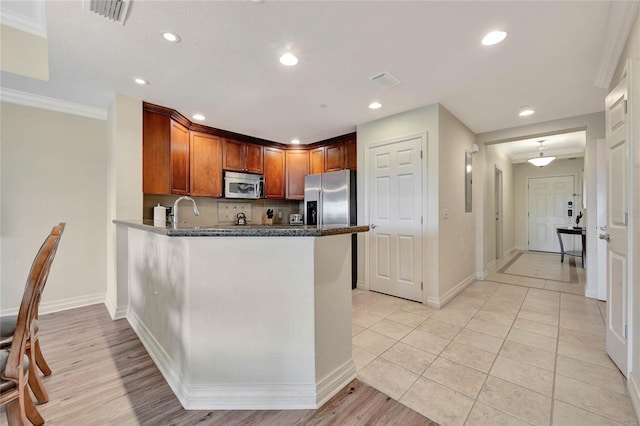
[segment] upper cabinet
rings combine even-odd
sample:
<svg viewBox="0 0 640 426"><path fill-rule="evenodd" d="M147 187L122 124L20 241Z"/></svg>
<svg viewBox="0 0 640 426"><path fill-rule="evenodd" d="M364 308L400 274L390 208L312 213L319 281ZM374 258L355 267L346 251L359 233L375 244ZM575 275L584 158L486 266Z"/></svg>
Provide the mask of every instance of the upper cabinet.
<svg viewBox="0 0 640 426"><path fill-rule="evenodd" d="M223 193L222 164L223 154L222 143L219 137L203 133L192 131L190 135L190 194L194 196L199 196L222 197Z"/></svg>
<svg viewBox="0 0 640 426"><path fill-rule="evenodd" d="M353 170L357 170L357 147L356 142L355 135L354 133L353 138L345 142L345 169Z"/></svg>
<svg viewBox="0 0 640 426"><path fill-rule="evenodd" d="M265 197L272 199L285 199L285 151L279 148L265 147L264 150L265 187Z"/></svg>
<svg viewBox="0 0 640 426"><path fill-rule="evenodd" d="M171 148L171 120L169 116L146 111L144 111L143 118L143 192L150 194L170 194L171 182L170 184L171 175L170 162Z"/></svg>
<svg viewBox="0 0 640 426"><path fill-rule="evenodd" d="M304 200L304 196L305 176L309 175L309 150L286 150L286 199L295 200Z"/></svg>
<svg viewBox="0 0 640 426"><path fill-rule="evenodd" d="M325 172L337 171L345 169L344 143L337 143L325 147Z"/></svg>
<svg viewBox="0 0 640 426"><path fill-rule="evenodd" d="M188 195L190 191L189 181L190 176L189 171L190 166L189 149L190 142L189 131L185 126L171 119L171 141L170 145L171 157L171 194L182 195Z"/></svg>
<svg viewBox="0 0 640 426"><path fill-rule="evenodd" d="M262 146L255 144L241 142L231 139L224 138L223 149L223 169L235 171L262 174L264 170L263 163L263 158L264 154Z"/></svg>
<svg viewBox="0 0 640 426"><path fill-rule="evenodd" d="M309 174L317 174L325 172L325 147L319 147L309 150L310 162L310 169Z"/></svg>

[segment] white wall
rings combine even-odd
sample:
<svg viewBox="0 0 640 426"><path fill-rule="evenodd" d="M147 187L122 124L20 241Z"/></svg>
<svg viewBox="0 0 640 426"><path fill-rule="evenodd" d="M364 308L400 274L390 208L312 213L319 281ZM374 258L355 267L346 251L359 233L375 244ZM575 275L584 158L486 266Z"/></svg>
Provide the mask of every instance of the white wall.
<svg viewBox="0 0 640 426"><path fill-rule="evenodd" d="M578 194L582 194L582 173L584 166L584 159L580 157L573 159L558 159L554 161L547 166L540 168L527 163L513 164L514 208L515 247L519 250L528 250L528 218L527 214L528 198L527 182L529 178L538 177L546 177L568 175L574 175L574 193ZM581 211L584 213L582 206L582 197L574 197L575 211L576 216ZM582 220L581 225L586 219L586 215Z"/></svg>
<svg viewBox="0 0 640 426"><path fill-rule="evenodd" d="M476 272L475 264L476 236L475 228L476 224L475 219L476 212L483 207L480 203L472 206L472 212L465 212L465 151L471 151L475 138L475 134L445 108L440 105L439 110L439 193L440 222L439 237L439 268L440 272L437 298L440 304L445 304L471 282L475 280ZM448 219L444 219L442 213L443 209L448 209ZM473 172L474 177L479 174Z"/></svg>
<svg viewBox="0 0 640 426"><path fill-rule="evenodd" d="M514 238L514 215L513 192L513 172L511 160L495 146L487 145L485 149L484 198L483 208L484 218L483 222L484 236L483 252L484 256L483 272L495 262L497 258L495 195L495 172L496 168L502 171L502 180L503 184L502 193L502 248L503 252L501 258L515 247Z"/></svg>
<svg viewBox="0 0 640 426"><path fill-rule="evenodd" d="M425 262L423 270L425 287L424 302L430 297L436 297L439 293L439 254L438 194L439 146L439 124L438 120L439 106L434 104L388 117L362 124L357 127L357 154L358 220L358 224L369 224L368 218L365 213L367 209L364 192L366 167L365 160L368 145L410 136L421 135L426 135L426 151L423 166L426 185L423 186L423 196L426 202L425 213L425 223L423 235L426 249L422 256ZM365 263L365 246L368 242L368 236L358 235L358 275L359 285L365 285L361 277L366 276ZM463 170L461 162L460 174Z"/></svg>
<svg viewBox="0 0 640 426"><path fill-rule="evenodd" d="M611 84L613 88L617 83L627 60L630 60L631 70L630 74L632 87L630 95L630 111L632 134L631 142L633 162L632 173L632 210L630 216L630 224L632 228L633 266L632 288L629 297L632 302L630 331L631 341L630 373L628 383L629 392L636 412L636 416L640 419L640 289L640 236L640 15L638 15L618 64L616 72Z"/></svg>
<svg viewBox="0 0 640 426"><path fill-rule="evenodd" d="M106 288L106 241L104 224L106 220L106 184L107 126L105 121L2 102L0 120L2 124L0 148L1 158L1 196L2 214L0 224L1 243L0 308L3 314L17 310L31 264L37 251L53 226L62 221L67 223L42 299L41 312L103 301Z"/></svg>

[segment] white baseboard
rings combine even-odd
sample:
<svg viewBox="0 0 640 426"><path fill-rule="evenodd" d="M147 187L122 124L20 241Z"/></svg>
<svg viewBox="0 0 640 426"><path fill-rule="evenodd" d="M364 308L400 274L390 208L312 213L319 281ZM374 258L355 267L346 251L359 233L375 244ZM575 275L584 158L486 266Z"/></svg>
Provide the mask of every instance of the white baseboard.
<svg viewBox="0 0 640 426"><path fill-rule="evenodd" d="M488 270L483 270L485 271L476 272L476 279L479 280L483 281L487 278L488 274Z"/></svg>
<svg viewBox="0 0 640 426"><path fill-rule="evenodd" d="M332 398L336 394L356 378L356 367L352 358L324 378L320 380L316 387L316 408L319 408Z"/></svg>
<svg viewBox="0 0 640 426"><path fill-rule="evenodd" d="M516 248L515 246L503 252L503 258L506 258L517 249Z"/></svg>
<svg viewBox="0 0 640 426"><path fill-rule="evenodd" d="M526 247L519 246L515 246L514 249L514 251L520 251L524 252L528 251L528 248Z"/></svg>
<svg viewBox="0 0 640 426"><path fill-rule="evenodd" d="M38 311L40 315L62 311L96 304L105 302L105 293L96 293L87 295L44 302L40 303ZM0 316L11 315L17 315L20 306L13 308L0 311Z"/></svg>
<svg viewBox="0 0 640 426"><path fill-rule="evenodd" d="M485 267L486 271L487 270L494 266L495 265L497 260L496 259L492 259L494 260L489 261Z"/></svg>
<svg viewBox="0 0 640 426"><path fill-rule="evenodd" d="M314 409L318 408L346 386L357 375L353 359L351 359L323 379L317 384L245 384L241 385L225 384L217 384L190 386L183 385L184 378L171 367L172 361L170 357L135 313L129 309L127 320L174 393L184 408L190 410L207 410L222 409L226 410L257 409Z"/></svg>
<svg viewBox="0 0 640 426"><path fill-rule="evenodd" d="M475 281L476 281L476 274L474 273L469 276L456 285L448 291L441 297L429 297L427 301L427 305L436 309L441 309L461 292L469 285Z"/></svg>
<svg viewBox="0 0 640 426"><path fill-rule="evenodd" d="M113 321L119 319L126 317L128 312L128 306L117 306L117 307L113 304L109 298L106 298L104 303Z"/></svg>
<svg viewBox="0 0 640 426"><path fill-rule="evenodd" d="M630 398L635 414L638 424L640 424L640 391L636 382L633 375L630 373L627 383L627 388Z"/></svg>
<svg viewBox="0 0 640 426"><path fill-rule="evenodd" d="M362 280L357 280L356 285L358 289L368 290L367 289L365 285L365 282Z"/></svg>

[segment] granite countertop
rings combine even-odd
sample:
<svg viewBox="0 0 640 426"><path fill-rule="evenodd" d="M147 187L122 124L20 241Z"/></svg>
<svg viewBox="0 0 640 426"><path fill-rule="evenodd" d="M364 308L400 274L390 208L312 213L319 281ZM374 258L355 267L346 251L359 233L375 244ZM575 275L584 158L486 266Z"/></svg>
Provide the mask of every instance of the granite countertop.
<svg viewBox="0 0 640 426"><path fill-rule="evenodd" d="M187 225L174 229L170 227L155 227L152 220L136 221L114 220L113 223L117 224L173 237L293 237L297 236L306 237L324 236L365 232L369 230L369 225L359 226L327 226L320 228L314 226L296 225L248 225L244 226L226 225L215 225L210 227Z"/></svg>

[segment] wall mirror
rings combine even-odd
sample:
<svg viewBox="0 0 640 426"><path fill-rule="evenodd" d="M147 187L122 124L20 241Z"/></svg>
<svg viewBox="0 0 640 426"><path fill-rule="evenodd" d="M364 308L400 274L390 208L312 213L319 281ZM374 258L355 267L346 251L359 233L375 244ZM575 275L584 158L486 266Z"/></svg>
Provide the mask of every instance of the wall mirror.
<svg viewBox="0 0 640 426"><path fill-rule="evenodd" d="M473 157L472 152L468 151L465 151L465 212L472 212L472 159Z"/></svg>

